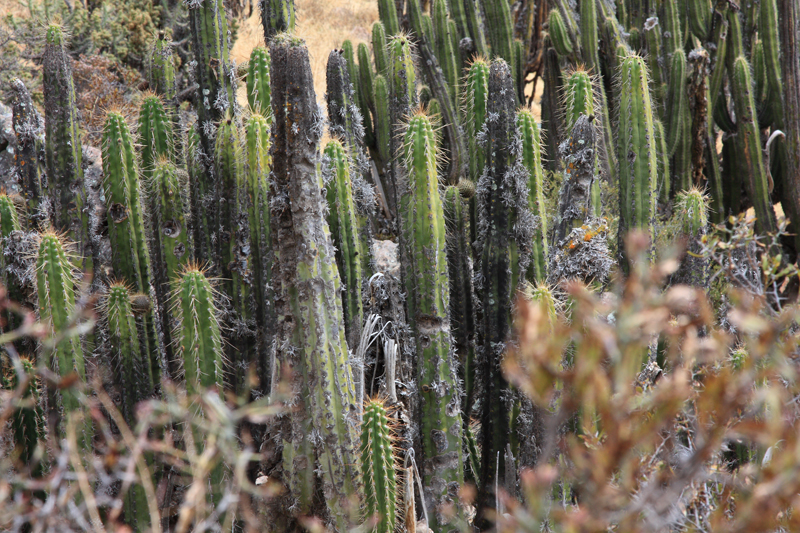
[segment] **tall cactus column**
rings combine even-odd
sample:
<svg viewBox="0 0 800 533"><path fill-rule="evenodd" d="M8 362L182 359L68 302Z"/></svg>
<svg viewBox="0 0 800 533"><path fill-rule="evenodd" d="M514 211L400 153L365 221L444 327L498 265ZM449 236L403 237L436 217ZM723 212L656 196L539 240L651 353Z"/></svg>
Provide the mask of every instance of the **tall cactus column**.
<svg viewBox="0 0 800 533"><path fill-rule="evenodd" d="M291 397L292 413L283 427L283 461L286 483L297 512L328 515L339 531L346 531L360 508L363 489L359 483L360 467L354 383L348 360L340 295L341 285L335 265L335 254L325 217L326 205L321 193L322 181L317 169L319 139L322 133L323 119L317 106L308 52L303 42L288 35L274 38L271 45L273 110L275 115L273 153L273 198L270 205L273 244L280 244L273 270L273 283L276 293L278 359L284 370L291 370ZM326 498L314 498L317 475Z"/></svg>
<svg viewBox="0 0 800 533"><path fill-rule="evenodd" d="M69 239L75 243L81 263L79 267L85 271L92 271L92 248L89 233L89 218L86 210L86 197L82 166L82 152L78 121L75 93L69 56L65 47L65 37L59 25L49 25L46 34L43 73L43 80L45 115L45 151L53 205L51 220L57 230L66 231Z"/></svg>
<svg viewBox="0 0 800 533"><path fill-rule="evenodd" d="M21 186L27 204L26 227L33 229L39 228L49 217L49 203L46 197L47 191L43 189L47 182L47 178L42 171L41 159L44 152L44 121L34 105L30 94L22 81L17 78L11 81L13 118L13 123L17 144L14 162L18 182Z"/></svg>
<svg viewBox="0 0 800 533"><path fill-rule="evenodd" d="M442 511L442 505L457 503L459 486L463 483L463 468L460 408L460 392L458 388L457 366L451 338L449 313L450 297L444 212L438 186L437 165L437 144L431 120L420 112L411 119L406 130L404 152L407 175L407 187L403 188L410 196L407 216L403 221L405 234L414 236L408 250L411 255L412 270L403 273L412 277L416 285L416 316L414 322L417 346L417 381L422 394L419 408L422 445L422 473L426 501L431 508L428 515L432 523L428 525L435 531L447 531L451 529Z"/></svg>

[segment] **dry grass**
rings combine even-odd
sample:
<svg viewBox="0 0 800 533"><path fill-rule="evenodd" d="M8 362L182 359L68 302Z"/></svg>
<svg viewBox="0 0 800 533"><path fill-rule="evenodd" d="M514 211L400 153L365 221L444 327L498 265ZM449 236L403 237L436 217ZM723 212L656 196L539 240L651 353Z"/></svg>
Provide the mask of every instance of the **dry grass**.
<svg viewBox="0 0 800 533"><path fill-rule="evenodd" d="M371 26L378 18L377 2L373 0L297 0L297 34L307 41L315 83L315 89L318 101L323 102L325 91L325 73L328 54L335 48L340 48L343 41L350 39L356 47L359 42L370 42ZM263 45L263 36L260 24L260 14L255 12L252 17L242 22L239 37L232 51L233 58L239 63L247 60L252 49L259 45Z"/></svg>

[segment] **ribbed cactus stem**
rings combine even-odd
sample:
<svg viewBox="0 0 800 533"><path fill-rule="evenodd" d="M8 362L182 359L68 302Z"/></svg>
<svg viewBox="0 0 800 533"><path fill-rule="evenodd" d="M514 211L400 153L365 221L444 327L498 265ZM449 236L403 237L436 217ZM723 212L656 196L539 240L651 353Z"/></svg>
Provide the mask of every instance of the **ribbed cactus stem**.
<svg viewBox="0 0 800 533"><path fill-rule="evenodd" d="M270 125L266 118L253 113L248 120L245 129L247 152L247 184L249 200L247 208L250 231L254 296L256 303L256 322L259 326L259 342L257 370L261 391L265 394L271 389L271 363L270 356L275 327L274 295L271 283L274 257L270 232L269 203L268 195L269 187L269 177L272 167Z"/></svg>
<svg viewBox="0 0 800 533"><path fill-rule="evenodd" d="M579 4L580 14L580 29L581 49L583 61L588 69L592 69L595 73L599 73L599 43L600 41L598 33L599 26L596 3L591 1L586 1Z"/></svg>
<svg viewBox="0 0 800 533"><path fill-rule="evenodd" d="M459 93L458 87L460 75L460 71L458 57L458 49L453 47L453 41L450 34L449 19L447 5L445 0L433 0L432 9L432 14L435 36L434 49L446 80L451 100L455 102Z"/></svg>
<svg viewBox="0 0 800 533"><path fill-rule="evenodd" d="M174 56L172 47L164 32L162 31L158 33L154 44L150 59L149 72L149 83L152 90L157 94L162 96L167 105L172 108L172 112L176 111L177 101L177 87L176 82Z"/></svg>
<svg viewBox="0 0 800 533"><path fill-rule="evenodd" d="M6 381L8 389L15 390L20 386L20 378L28 380L20 400L28 404L15 409L11 418L11 425L14 443L14 450L12 456L18 464L32 469L32 477L39 477L42 472L41 462L35 460L34 453L40 442L44 440L45 420L41 402L40 384L36 374L36 364L34 359L22 355L19 359L19 368L9 368L6 376L0 375L0 382ZM21 371L22 375L17 374Z"/></svg>
<svg viewBox="0 0 800 533"><path fill-rule="evenodd" d="M653 103L656 107L657 112L656 117L660 119L666 115L666 99L665 95L666 87L665 85L666 75L663 71L661 66L663 62L662 28L657 17L650 17L645 22L643 28L645 40L647 47L647 63L649 70ZM675 65L674 56L670 64ZM685 69L685 54L684 56L684 71Z"/></svg>
<svg viewBox="0 0 800 533"><path fill-rule="evenodd" d="M489 43L493 57L499 57L505 60L509 65L513 65L513 26L510 8L508 0L479 0L485 17L484 22Z"/></svg>
<svg viewBox="0 0 800 533"><path fill-rule="evenodd" d="M13 198L0 191L0 281L7 292L7 297L13 302L21 303L25 301L25 295L16 276L12 275L6 270L7 260L5 256L6 244L12 232L19 231L21 227L16 205ZM14 311L10 309L2 310L1 316L6 320L0 327L4 331L12 331L21 325L21 317Z"/></svg>
<svg viewBox="0 0 800 533"><path fill-rule="evenodd" d="M657 155L653 117L653 108L649 90L647 69L644 60L636 54L631 54L623 59L620 71L619 92L619 119L617 140L619 155L620 222L619 227L621 243L624 235L634 229L644 229L649 232L652 244L656 211Z"/></svg>
<svg viewBox="0 0 800 533"><path fill-rule="evenodd" d="M44 139L45 127L44 120L34 105L29 92L21 80L15 77L10 83L12 91L13 126L17 144L14 158L14 162L17 181L21 186L26 203L26 225L33 229L38 229L48 219L49 203L46 197L48 192L43 188L47 183L47 177L43 172Z"/></svg>
<svg viewBox="0 0 800 533"><path fill-rule="evenodd" d="M564 179L560 192L558 217L555 235L557 244L561 245L575 227L581 227L592 215L592 187L595 180L596 157L595 146L595 131L594 118L582 114L576 122L569 138L563 142L559 148L565 171Z"/></svg>
<svg viewBox="0 0 800 533"><path fill-rule="evenodd" d="M701 239L707 234L709 219L708 215L709 207L709 198L701 191L695 187L688 190L679 192L676 196L674 213L675 218L674 222L677 235L685 240L686 252L677 271L671 276L670 283L683 283L702 288L707 282L709 261L703 256Z"/></svg>
<svg viewBox="0 0 800 533"><path fill-rule="evenodd" d="M269 44L272 39L278 34L282 32L290 32L294 31L296 22L295 0L259 0L259 6L265 43Z"/></svg>
<svg viewBox="0 0 800 533"><path fill-rule="evenodd" d="M516 124L522 143L522 149L521 158L528 175L528 205L532 215L538 218L538 223L535 230L532 244L533 252L531 267L528 271L528 280L542 282L547 278L546 266L548 254L547 234L548 236L547 217L544 198L544 173L542 165L542 149L541 134L537 122L530 109L524 108L517 112Z"/></svg>
<svg viewBox="0 0 800 533"><path fill-rule="evenodd" d="M403 233L408 236L411 268L403 273L412 277L415 288L415 319L418 365L417 377L421 395L420 411L421 423L423 486L427 487L426 494L432 529L437 530L447 524L443 521L441 505L457 503L450 498L449 486L460 486L463 482L463 461L461 450L460 394L450 332L450 291L447 267L445 218L438 187L437 166L438 149L436 136L430 120L424 113L418 113L410 119L404 138L404 155L407 172L409 201L407 215L403 222Z"/></svg>
<svg viewBox="0 0 800 533"><path fill-rule="evenodd" d="M334 50L329 53L327 68L327 100L330 129L331 136L345 141L349 149L356 155L362 150L363 134L360 112L358 108L356 95L351 80L348 63L343 53L338 50Z"/></svg>
<svg viewBox="0 0 800 533"><path fill-rule="evenodd" d="M375 112L374 93L374 89L373 85L374 75L368 46L364 43L359 43L357 50L358 59L357 70L357 76L354 81L357 81L360 87L360 97L359 106L363 124L364 134L364 141L367 146L374 149L375 143L375 131L372 120L372 116Z"/></svg>
<svg viewBox="0 0 800 533"><path fill-rule="evenodd" d="M397 516L397 484L393 429L385 406L379 401L373 400L365 405L361 431L361 454L362 476L365 493L365 518L369 520L376 515L380 521L372 531L376 533L394 533Z"/></svg>
<svg viewBox="0 0 800 533"><path fill-rule="evenodd" d="M478 143L478 135L483 129L486 119L486 112L488 100L488 84L490 67L488 61L478 56L473 60L468 69L464 85L464 99L463 106L465 110L465 127L467 135L469 162L469 172L468 177L473 183L477 183L485 168L485 153ZM471 243L477 240L477 198L473 194L470 199L470 234L469 239Z"/></svg>
<svg viewBox="0 0 800 533"><path fill-rule="evenodd" d="M148 180L152 174L157 159L161 157L173 158L175 153L172 121L160 97L151 94L143 98L139 114L138 129L139 143L141 147L141 170L143 179Z"/></svg>
<svg viewBox="0 0 800 533"><path fill-rule="evenodd" d="M384 27L389 37L394 36L400 33L400 28L398 14L395 0L378 0L378 9L380 21Z"/></svg>
<svg viewBox="0 0 800 533"><path fill-rule="evenodd" d="M375 22L372 27L372 40L373 52L377 74L384 75L388 75L388 52L386 31L384 25L380 22Z"/></svg>
<svg viewBox="0 0 800 533"><path fill-rule="evenodd" d="M482 57L490 57L490 52L484 30L485 26L483 13L480 5L482 0L463 0L469 34L473 42L473 47L476 55Z"/></svg>
<svg viewBox="0 0 800 533"><path fill-rule="evenodd" d="M377 75L374 80L374 94L376 115L375 120L376 137L377 151L382 163L388 163L391 156L391 116L389 104L390 98L388 84L386 78L382 75Z"/></svg>
<svg viewBox="0 0 800 533"><path fill-rule="evenodd" d="M472 407L475 376L475 325L474 290L472 276L473 271L471 256L472 252L469 239L469 198L474 197L474 184L470 183L471 187L448 186L445 192L443 208L447 230L447 248L448 270L450 285L450 316L454 347L460 362L458 375L465 385L462 394L462 415L465 422L469 422L469 414Z"/></svg>
<svg viewBox="0 0 800 533"><path fill-rule="evenodd" d="M746 59L740 55L734 62L731 77L732 86L731 91L734 100L738 133L743 151L740 156L746 169L745 176L745 187L752 202L756 213L756 227L760 233L776 233L777 227L775 215L770 198L770 185L761 147L760 133L757 123L755 105L752 94L752 84L749 65Z"/></svg>
<svg viewBox="0 0 800 533"><path fill-rule="evenodd" d="M327 144L324 151L323 168L323 178L326 182L328 210L327 219L336 253L336 262L344 290L342 294L342 303L348 346L358 347L364 317L361 290L364 279L360 257L362 253L358 233L358 228L351 176L352 163L349 154L340 141L334 139Z"/></svg>
<svg viewBox="0 0 800 533"><path fill-rule="evenodd" d="M548 21L549 33L553 46L558 54L562 57L567 58L571 57L574 51L574 46L567 30L566 24L559 10L554 9L550 11Z"/></svg>
<svg viewBox="0 0 800 533"><path fill-rule="evenodd" d="M85 271L92 271L92 248L89 233L89 224L82 166L82 151L70 57L67 52L64 33L60 26L52 24L46 30L43 72L43 83L45 118L45 149L50 191L53 205L51 215L52 224L58 231L67 231L67 238L76 243L80 268Z"/></svg>
<svg viewBox="0 0 800 533"><path fill-rule="evenodd" d="M687 60L684 50L680 49L673 52L670 62L670 68L667 105L666 142L669 155L674 154L679 142L692 142L687 138L683 138L682 133L681 121L686 112L686 107L688 106L686 93L687 79L686 66Z"/></svg>
<svg viewBox="0 0 800 533"><path fill-rule="evenodd" d="M255 47L251 53L248 65L247 80L246 86L248 102L251 110L262 115L267 118L271 117L272 112L271 101L270 76L270 62L269 51L263 47Z"/></svg>
<svg viewBox="0 0 800 533"><path fill-rule="evenodd" d="M108 228L112 251L112 263L116 277L131 285L135 291L144 295L153 302L156 294L151 294L152 270L145 232L144 214L141 201L137 160L132 136L123 116L115 112L108 112L104 126L102 147L104 182L108 220ZM158 344L153 306L140 317L140 346L150 357L152 378L156 384L160 381L161 355Z"/></svg>
<svg viewBox="0 0 800 533"><path fill-rule="evenodd" d="M576 124L578 118L582 115L594 115L594 97L591 77L587 71L581 69L577 69L566 76L562 92L564 111L564 118L565 130L571 132Z"/></svg>
<svg viewBox="0 0 800 533"><path fill-rule="evenodd" d="M703 42L707 39L711 24L712 5L711 0L687 0L688 4L688 17L691 30L694 35Z"/></svg>
<svg viewBox="0 0 800 533"><path fill-rule="evenodd" d="M159 253L159 265L155 268L164 272L164 282L174 284L190 259L190 241L186 213L185 183L178 168L165 157L156 162L149 185L153 208L152 212L154 233L158 233Z"/></svg>
<svg viewBox="0 0 800 533"><path fill-rule="evenodd" d="M277 343L294 349L279 351L280 363L286 369L293 369L290 387L291 416L286 417L283 453L285 480L298 513L327 512L338 530L348 530L351 513L359 508L363 493L360 476L356 411L355 385L349 363L340 295L341 284L335 265L335 254L325 217L326 203L321 193L322 183L317 167L319 138L322 131L307 48L303 42L290 36L282 36L271 43L273 107L275 111L272 186L275 198L270 203L272 240L282 244L273 269L278 319ZM322 502L314 499L314 475L321 479L327 510L313 509ZM293 207L299 200L304 209Z"/></svg>
<svg viewBox="0 0 800 533"><path fill-rule="evenodd" d="M86 377L84 357L80 338L73 332L68 331L75 318L75 280L72 261L61 238L53 233L45 233L40 238L36 260L36 282L38 299L39 317L44 324L50 337L50 342L42 343L40 357L48 361L51 367L59 376L64 377L74 372L83 381ZM52 390L50 397L53 403L49 403L52 416L59 420L58 405L62 408L65 416L85 408L73 388L69 387L56 392ZM91 422L88 412L84 412L84 419L79 436L79 445L84 451L91 448ZM50 425L52 432L58 424Z"/></svg>

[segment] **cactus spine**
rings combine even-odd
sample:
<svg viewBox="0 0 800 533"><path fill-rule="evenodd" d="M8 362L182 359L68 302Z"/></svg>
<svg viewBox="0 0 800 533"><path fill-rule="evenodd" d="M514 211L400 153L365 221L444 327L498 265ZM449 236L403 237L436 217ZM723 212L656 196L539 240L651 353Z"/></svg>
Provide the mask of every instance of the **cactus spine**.
<svg viewBox="0 0 800 533"><path fill-rule="evenodd" d="M424 113L417 113L409 122L405 135L404 155L408 178L409 205L404 224L404 233L408 238L411 268L403 274L410 276L416 286L414 323L416 331L418 366L418 383L421 390L420 415L423 458L422 469L427 501L431 507L429 515L434 530L446 525L441 516L440 505L454 502L450 500L449 485L460 486L463 482L463 460L461 454L461 422L459 414L460 395L457 384L456 366L451 348L449 309L450 305L449 279L447 273L446 235L443 209L438 189L437 164L438 147L431 121Z"/></svg>
<svg viewBox="0 0 800 533"><path fill-rule="evenodd" d="M102 150L109 233L112 249L112 263L116 276L130 284L136 292L143 294L153 302L154 298L151 293L152 271L145 235L144 216L140 199L139 178L133 139L123 116L115 112L108 112L104 126ZM140 346L149 356L151 363L151 371L155 384L160 381L160 355L152 306L139 320Z"/></svg>
<svg viewBox="0 0 800 533"><path fill-rule="evenodd" d="M538 222L532 242L533 251L531 267L528 271L528 277L530 281L542 282L547 278L546 265L548 253L547 233L548 235L547 216L544 200L544 172L542 167L541 136L538 125L530 109L524 108L517 113L516 124L522 143L522 163L528 174L528 206L533 216L538 217Z"/></svg>
<svg viewBox="0 0 800 533"><path fill-rule="evenodd" d="M270 202L272 241L282 243L273 271L278 318L277 345L295 346L295 350L280 350L281 364L294 370L291 385L292 416L286 421L283 460L291 497L296 502L298 512L305 513L313 508L313 476L319 475L325 492L327 511L339 530L347 530L351 508L358 508L364 490L360 485L357 424L350 406L355 404L355 386L349 365L340 298L341 283L335 268L335 256L325 217L326 204L321 192L321 177L316 171L321 118L318 114L308 53L303 42L288 35L272 41L271 47L273 108L275 112L275 143L273 147L273 188L275 200ZM299 210L290 206L298 201L305 207ZM321 438L312 440L312 432Z"/></svg>
<svg viewBox="0 0 800 533"><path fill-rule="evenodd" d="M363 277L361 258L362 252L359 240L352 181L350 173L351 161L347 151L340 141L332 140L325 147L323 165L323 178L326 182L328 210L327 219L336 253L336 262L343 286L342 302L345 326L349 346L358 346L364 316L361 292Z"/></svg>
<svg viewBox="0 0 800 533"><path fill-rule="evenodd" d="M394 533L397 515L397 482L395 469L394 440L388 414L384 405L380 401L373 400L365 405L361 431L361 456L362 474L365 490L365 515L367 520L376 515L380 520L372 532L379 533Z"/></svg>
<svg viewBox="0 0 800 533"><path fill-rule="evenodd" d="M156 161L160 157L172 158L175 152L173 132L171 120L165 109L164 105L159 97L154 95L148 95L143 99L140 111L138 125L139 143L141 147L141 169L144 180L147 181L151 177Z"/></svg>
<svg viewBox="0 0 800 533"><path fill-rule="evenodd" d="M655 217L657 178L657 155L653 117L653 108L649 90L647 69L644 60L636 54L630 54L623 59L620 73L618 143L620 165L619 169L620 211L620 239L627 232L635 228L647 229L653 242L653 224Z"/></svg>
<svg viewBox="0 0 800 533"><path fill-rule="evenodd" d="M36 282L38 298L39 316L51 335L61 335L68 332L54 344L43 343L41 357L49 360L51 368L63 378L75 371L81 380L85 380L85 362L80 340L74 333L70 334L68 330L75 320L75 280L72 262L60 237L53 233L45 233L40 238L36 263ZM57 405L60 405L65 416L83 409L77 393L73 388L64 388L58 393L50 391L50 425L51 431L60 424L55 421L60 419ZM91 449L91 423L88 413L84 412L83 424L79 428L79 447L84 450Z"/></svg>
<svg viewBox="0 0 800 533"><path fill-rule="evenodd" d="M248 65L247 81L246 85L248 102L251 109L255 112L261 114L265 117L269 118L272 112L271 101L270 78L270 62L269 51L263 47L255 47L251 53Z"/></svg>
<svg viewBox="0 0 800 533"><path fill-rule="evenodd" d="M86 195L83 179L82 160L82 151L77 114L76 99L69 57L66 50L64 32L59 25L50 25L46 30L43 79L45 113L45 151L53 205L51 220L57 230L67 232L67 237L76 244L81 270L92 271L92 250L89 235L89 224L88 215L85 211Z"/></svg>

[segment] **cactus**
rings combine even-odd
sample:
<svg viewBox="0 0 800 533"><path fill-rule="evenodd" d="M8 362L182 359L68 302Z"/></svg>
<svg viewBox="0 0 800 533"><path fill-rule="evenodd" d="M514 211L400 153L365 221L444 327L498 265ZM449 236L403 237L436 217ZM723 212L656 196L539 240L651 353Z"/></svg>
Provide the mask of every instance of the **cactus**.
<svg viewBox="0 0 800 533"><path fill-rule="evenodd" d="M359 43L357 51L358 58L357 75L356 79L360 86L360 98L359 105L361 117L363 122L364 136L364 142L369 148L374 148L375 144L375 129L373 126L371 115L375 113L374 90L373 84L374 74L370 60L369 49L365 43Z"/></svg>
<svg viewBox="0 0 800 533"><path fill-rule="evenodd" d="M296 22L295 0L259 0L259 6L265 43L269 44L276 35L282 32L290 32L294 31Z"/></svg>
<svg viewBox="0 0 800 533"><path fill-rule="evenodd" d="M433 0L432 10L435 36L434 43L434 49L444 75L448 87L451 100L455 103L459 94L460 63L458 60L458 48L453 46L453 39L450 33L450 28L447 7L445 0Z"/></svg>
<svg viewBox="0 0 800 533"><path fill-rule="evenodd" d="M50 366L59 376L64 377L75 372L80 380L85 380L86 375L84 357L80 339L72 332L68 331L76 319L75 312L75 279L73 270L74 266L61 237L51 231L40 236L36 264L36 283L38 298L39 317L46 326L50 339L41 344L41 360L49 361ZM59 405L65 416L83 409L78 393L71 387L61 389L57 394L53 389L49 393L50 420L59 420ZM84 421L79 427L78 445L83 450L91 449L92 433L91 423L88 412L84 412ZM61 424L57 423L49 426L51 432Z"/></svg>
<svg viewBox="0 0 800 533"><path fill-rule="evenodd" d="M547 216L544 199L544 172L542 166L541 141L541 135L534 116L529 109L524 108L517 112L516 123L522 143L522 163L528 174L528 205L532 215L538 218L538 223L535 230L532 243L533 251L531 266L528 272L528 280L542 282L547 277L546 266L548 252L547 233L548 235Z"/></svg>
<svg viewBox="0 0 800 533"><path fill-rule="evenodd" d="M506 61L508 65L514 65L513 57L513 27L509 3L508 0L479 0L485 17L484 22L488 40L493 57L500 57ZM512 77L516 77L512 70Z"/></svg>
<svg viewBox="0 0 800 533"><path fill-rule="evenodd" d="M565 239L569 236L574 228L581 226L592 217L592 186L595 179L595 132L593 122L594 118L582 114L576 122L570 137L562 143L559 149L565 170L565 174L560 193L557 224L555 232L555 242L563 248Z"/></svg>
<svg viewBox="0 0 800 533"><path fill-rule="evenodd" d="M432 528L436 530L447 525L442 514L442 505L456 503L451 498L452 488L463 484L463 460L461 450L460 394L450 334L450 292L447 265L445 220L438 188L437 166L438 148L431 120L421 111L411 118L405 133L404 155L408 183L404 193L409 195L408 209L402 222L412 266L402 274L410 277L415 288L415 316L413 321L416 332L417 355L418 359L417 382L421 390L420 415L420 429L423 455L422 470Z"/></svg>
<svg viewBox="0 0 800 533"><path fill-rule="evenodd" d="M390 149L392 140L391 127L392 124L389 103L389 90L387 81L385 77L381 75L377 75L374 80L374 95L376 114L375 118L377 153L381 161L385 163L389 162L391 155Z"/></svg>
<svg viewBox="0 0 800 533"><path fill-rule="evenodd" d="M707 258L701 256L702 245L700 241L707 232L709 219L708 220L709 199L703 192L693 186L691 189L678 193L676 197L673 223L676 231L677 236L685 240L687 250L677 271L670 276L670 284L684 283L698 287L705 287L708 282L708 271L709 263Z"/></svg>
<svg viewBox="0 0 800 533"><path fill-rule="evenodd" d="M644 60L636 54L630 54L622 60L619 87L619 121L618 130L620 210L619 234L621 243L624 234L635 228L647 229L653 244L653 223L656 215L657 155L653 117L653 108L649 90L647 69Z"/></svg>
<svg viewBox="0 0 800 533"><path fill-rule="evenodd" d="M246 85L247 89L247 98L251 110L262 115L269 120L272 112L271 101L270 78L270 62L269 51L263 47L255 47L251 53L248 64L247 81Z"/></svg>
<svg viewBox="0 0 800 533"><path fill-rule="evenodd" d="M344 54L337 50L332 50L329 55L327 65L327 91L326 96L328 108L330 135L335 138L342 139L354 155L357 163L362 152L363 134L363 128L357 102L357 97L352 85L349 70L349 66Z"/></svg>
<svg viewBox="0 0 800 533"><path fill-rule="evenodd" d="M482 469L479 482L478 504L479 510L478 524L485 522L485 510L493 507L495 503L496 468L497 454L501 455L499 471L504 472L504 452L508 442L509 426L508 385L500 369L501 353L511 331L511 302L516 289L513 270L519 275L524 272L525 255L520 253L520 244L530 243L532 236L522 237L513 233L513 229L524 229L522 210L527 210L527 194L519 188L526 185L523 171L515 167L516 159L513 149L517 141L515 121L513 82L510 68L501 60L494 60L490 67L486 141L484 149L486 154L486 170L477 185L479 233L476 251L480 259L480 278L483 285L475 289L480 292L483 316L479 324L479 361L483 392L482 403L484 407L481 426ZM517 203L509 205L505 198L514 198Z"/></svg>
<svg viewBox="0 0 800 533"><path fill-rule="evenodd" d="M45 119L45 151L52 204L51 221L56 230L67 232L67 238L76 243L80 268L85 271L92 271L92 248L89 233L89 226L82 166L82 149L79 131L75 93L69 57L66 50L64 33L60 26L52 24L46 30L43 72L43 80Z"/></svg>
<svg viewBox="0 0 800 533"><path fill-rule="evenodd" d="M687 0L688 8L688 18L690 27L693 34L702 42L706 41L711 25L711 17L712 7L711 0Z"/></svg>
<svg viewBox="0 0 800 533"><path fill-rule="evenodd" d="M269 175L272 168L270 129L269 121L261 116L253 113L247 121L246 130L247 162L246 160L247 184L249 200L247 204L248 219L250 231L253 280L253 290L256 303L256 322L258 326L259 342L257 372L262 392L266 394L271 388L271 349L275 327L274 297L271 283L272 275L273 251L270 233L269 204L268 198L269 184Z"/></svg>
<svg viewBox="0 0 800 533"><path fill-rule="evenodd" d="M478 57L471 64L468 69L464 87L465 126L467 137L469 156L469 168L468 179L476 183L484 171L485 165L484 151L478 146L478 134L482 131L486 118L486 108L488 100L488 84L490 65L485 59ZM469 242L474 243L477 238L477 198L472 194L470 198L470 233Z"/></svg>
<svg viewBox="0 0 800 533"><path fill-rule="evenodd" d="M390 37L400 34L400 28L397 9L395 4L395 0L378 0L378 8L380 21L385 29L389 37Z"/></svg>
<svg viewBox="0 0 800 533"><path fill-rule="evenodd" d="M12 197L0 191L0 281L7 292L7 297L13 302L21 303L25 300L22 288L15 277L6 271L7 261L5 257L6 241L14 230L18 232L21 228L17 208ZM5 309L1 315L5 321L0 326L3 331L11 331L17 328L21 323L20 317L13 310Z"/></svg>
<svg viewBox="0 0 800 533"><path fill-rule="evenodd" d="M388 44L385 27L381 22L375 22L372 27L372 41L376 70L379 75L388 75L389 64L388 53Z"/></svg>
<svg viewBox="0 0 800 533"><path fill-rule="evenodd" d="M108 228L112 251L112 263L116 277L131 285L134 290L153 300L155 294L151 294L152 270L145 234L144 217L141 203L138 171L132 136L123 116L115 112L108 112L104 126L102 151L104 180L108 219ZM153 306L139 318L140 346L149 355L154 383L160 383L160 355Z"/></svg>
<svg viewBox="0 0 800 533"><path fill-rule="evenodd" d="M40 395L40 384L36 372L36 364L34 359L22 355L18 360L18 364L8 370L8 376L0 375L0 380L7 380L7 384L2 387L13 391L21 385L20 379L28 380L19 400L25 403L16 408L11 416L11 424L14 442L14 451L12 456L16 464L31 470L31 476L36 478L42 475L42 468L41 461L35 459L34 455L36 448L45 438L45 422Z"/></svg>
<svg viewBox="0 0 800 533"><path fill-rule="evenodd" d="M279 351L281 365L294 370L290 383L292 414L285 422L283 462L291 498L296 504L296 512L305 514L314 508L312 476L319 475L326 495L327 512L339 531L347 529L351 509L358 508L362 495L355 414L355 383L348 363L340 296L341 285L335 267L335 256L325 217L326 204L321 192L321 177L316 171L318 143L322 130L322 118L318 112L308 52L303 42L290 36L273 39L270 51L272 59L272 92L275 115L273 182L274 199L270 203L272 241L282 243L273 271L278 319L277 344L296 347ZM302 202L303 210L290 207L296 201Z"/></svg>
<svg viewBox="0 0 800 533"><path fill-rule="evenodd" d="M386 408L380 401L372 400L365 405L361 431L361 455L362 475L365 491L365 516L367 520L376 516L380 519L372 531L376 533L394 533L397 516L397 492L396 465L393 430Z"/></svg>
<svg viewBox="0 0 800 533"><path fill-rule="evenodd" d="M745 187L752 202L756 213L756 225L759 232L764 233L770 232L774 234L777 230L775 215L770 198L770 186L761 148L760 134L756 119L755 105L752 94L752 84L749 65L746 59L740 55L734 62L731 77L732 84L731 91L734 100L738 131L737 135L741 137L740 144L742 151L741 156L746 169Z"/></svg>
<svg viewBox="0 0 800 533"><path fill-rule="evenodd" d="M588 72L579 68L566 75L564 82L562 92L565 130L571 132L575 126L578 118L582 115L594 115L595 108L594 103L593 85L591 77Z"/></svg>
<svg viewBox="0 0 800 533"><path fill-rule="evenodd" d="M450 318L454 347L460 362L459 369L459 378L464 384L461 400L463 422L468 423L472 405L475 376L475 341L474 336L475 326L474 291L472 276L471 248L469 242L469 223L468 202L474 195L474 184L470 195L463 187L448 186L443 197L443 208L447 231L447 248L448 270L450 285Z"/></svg>
<svg viewBox="0 0 800 533"><path fill-rule="evenodd" d="M175 70L174 57L171 44L167 39L164 32L160 31L155 40L150 58L148 73L149 84L152 90L157 94L163 97L166 104L171 110L171 114L176 112L177 108L177 88Z"/></svg>
<svg viewBox="0 0 800 533"><path fill-rule="evenodd" d="M550 11L548 22L549 33L553 46L558 54L562 57L568 58L572 56L574 52L574 46L570 37L564 20L559 10L554 9Z"/></svg>
<svg viewBox="0 0 800 533"><path fill-rule="evenodd" d="M480 4L481 0L463 0L468 31L471 38L475 54L479 57L489 57L489 48L484 31L485 26L483 13Z"/></svg>
<svg viewBox="0 0 800 533"><path fill-rule="evenodd" d="M665 85L666 73L662 72L661 66L663 59L662 30L658 17L651 17L646 20L643 28L644 32L645 40L647 44L647 64L649 69L651 84L652 97L654 105L657 106L657 118L661 118L666 116L666 111L669 107L666 104L665 92L666 88ZM670 64L674 68L676 64L675 55L673 55ZM670 81L679 81L670 76ZM685 54L684 56L683 63L685 72ZM674 85L678 87L677 83L670 86Z"/></svg>
<svg viewBox="0 0 800 533"><path fill-rule="evenodd" d="M361 258L362 252L358 235L355 205L353 198L353 186L350 175L352 162L346 149L340 141L334 139L327 144L324 151L323 168L323 178L326 184L328 209L327 219L336 253L336 262L343 286L342 303L348 345L355 347L359 342L364 315L361 293L363 278Z"/></svg>
<svg viewBox="0 0 800 533"><path fill-rule="evenodd" d="M42 170L42 157L44 153L44 121L32 101L30 94L21 79L15 78L10 83L13 93L12 105L13 113L13 126L17 143L14 160L17 182L21 185L27 208L25 225L33 229L38 229L46 225L45 221L49 219L49 208L46 189L47 177Z"/></svg>
<svg viewBox="0 0 800 533"><path fill-rule="evenodd" d="M598 33L599 24L598 20L596 3L591 1L587 1L579 3L580 13L580 29L581 49L583 61L587 68L599 74L600 63L599 62L599 43L600 39Z"/></svg>
<svg viewBox="0 0 800 533"><path fill-rule="evenodd" d="M160 157L172 158L175 153L173 132L171 120L160 97L150 94L143 98L139 114L138 129L139 143L141 147L141 170L143 179L147 181L151 177L156 161Z"/></svg>
<svg viewBox="0 0 800 533"><path fill-rule="evenodd" d="M670 69L668 91L667 107L669 111L667 115L668 119L666 131L666 141L668 153L672 155L678 147L678 143L691 143L691 139L682 135L683 131L682 121L686 114L687 103L686 90L686 56L683 50L676 50L672 55Z"/></svg>

